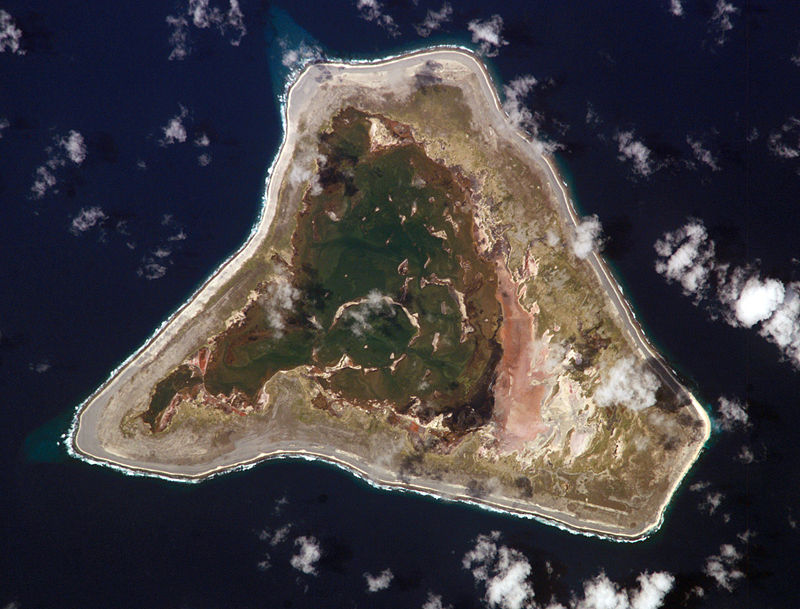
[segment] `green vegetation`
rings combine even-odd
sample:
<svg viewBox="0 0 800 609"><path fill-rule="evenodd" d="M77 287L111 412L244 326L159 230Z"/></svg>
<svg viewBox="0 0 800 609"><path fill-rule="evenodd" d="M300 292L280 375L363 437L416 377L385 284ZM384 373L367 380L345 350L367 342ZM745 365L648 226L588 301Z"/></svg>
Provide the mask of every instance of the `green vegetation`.
<svg viewBox="0 0 800 609"><path fill-rule="evenodd" d="M501 322L501 309L496 297L497 284L493 264L479 255L474 242L474 220L464 204L467 194L448 169L428 158L421 147L410 141L370 151L370 121L383 120L350 108L335 117L329 130L320 135L318 185L307 191L292 241L294 254L285 277L259 285L258 296L245 310L242 319L212 341L204 383L211 394L230 394L235 388L253 399L262 385L276 372L309 364L317 371L332 370L317 378L322 386L351 402L389 401L402 413L412 407L425 421L444 413L446 426L462 432L488 421L493 404L490 387L502 350L495 337ZM152 426L175 392L190 383L184 371L160 382L144 419Z"/></svg>

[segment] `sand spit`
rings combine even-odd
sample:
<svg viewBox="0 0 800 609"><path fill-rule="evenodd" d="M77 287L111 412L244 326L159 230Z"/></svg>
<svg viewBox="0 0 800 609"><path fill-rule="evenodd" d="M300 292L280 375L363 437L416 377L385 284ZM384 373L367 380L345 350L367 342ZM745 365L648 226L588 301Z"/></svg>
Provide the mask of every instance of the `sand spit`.
<svg viewBox="0 0 800 609"><path fill-rule="evenodd" d="M210 334L211 322L205 323L204 315L225 305L222 291L272 234L281 189L290 181L290 170L298 150L303 150L303 131L315 128L314 117L330 115L325 111L353 99L352 92L360 88L373 95L407 91L427 66L434 66L441 78L463 78L465 73L477 76L477 88L497 111L481 118L497 137L505 139L540 167L558 201L559 213L564 221L576 226L579 220L566 189L550 158L541 155L529 139L507 120L497 95L497 90L481 61L468 51L452 48L436 48L369 63L330 63L307 66L287 92L284 110L285 138L269 172L262 213L247 242L218 269L189 300L172 315L141 348L112 373L108 380L78 408L70 434L70 452L76 457L136 475L149 475L180 481L197 481L231 470L245 468L265 459L287 457L318 458L344 468L379 487L412 491L533 518L564 527L571 531L625 541L641 539L657 529L672 493L699 454L710 433L710 421L704 409L691 394L689 398L703 429L703 440L672 485L656 517L633 528L576 516L573 512L523 502L512 498L476 497L464 486L436 480L407 481L384 464L368 462L359 455L321 444L311 445L275 434L270 438L246 432L238 442L205 458L187 456L179 462L166 464L155 458L152 446L132 455L120 448L126 444L119 427L124 414L147 398L146 392L191 352L199 349ZM603 259L593 253L589 261L617 311L636 350L655 363L661 381L677 391L685 391L674 373L648 342ZM332 92L340 85L350 98ZM188 447L191 437L181 439Z"/></svg>

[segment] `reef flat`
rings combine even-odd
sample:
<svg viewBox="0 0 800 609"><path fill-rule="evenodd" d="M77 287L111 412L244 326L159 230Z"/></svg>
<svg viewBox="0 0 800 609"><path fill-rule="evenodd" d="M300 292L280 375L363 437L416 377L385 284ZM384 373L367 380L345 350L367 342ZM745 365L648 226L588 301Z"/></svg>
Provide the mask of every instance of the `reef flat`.
<svg viewBox="0 0 800 609"><path fill-rule="evenodd" d="M287 92L285 139L270 172L262 217L247 243L127 362L79 408L71 437L75 455L134 472L194 481L272 457L299 455L332 461L381 486L408 489L542 519L579 531L623 539L639 539L655 529L673 492L709 437L708 415L648 343L600 255L576 244L577 216L550 159L506 117L482 61L461 49L434 49L374 63L324 63L307 66Z"/></svg>

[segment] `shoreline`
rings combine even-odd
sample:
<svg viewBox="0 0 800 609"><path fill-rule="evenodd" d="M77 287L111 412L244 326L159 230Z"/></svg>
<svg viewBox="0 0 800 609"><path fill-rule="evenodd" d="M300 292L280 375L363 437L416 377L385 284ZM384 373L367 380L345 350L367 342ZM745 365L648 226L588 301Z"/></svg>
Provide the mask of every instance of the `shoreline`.
<svg viewBox="0 0 800 609"><path fill-rule="evenodd" d="M545 508L517 510L512 506L472 497L450 490L384 479L375 472L369 473L354 454L349 461L334 454L343 452L336 449L328 452L287 447L259 454L237 462L218 466L197 473L183 474L144 467L137 467L109 458L100 457L81 447L78 436L81 423L97 400L144 355L157 348L174 322L194 309L204 307L204 292L213 284L225 281L227 276L235 273L232 263L259 245L267 237L275 215L279 190L282 180L274 179L287 147L295 145L290 136L289 122L292 93L311 66L305 66L288 86L281 102L281 119L284 130L283 140L267 172L266 186L258 218L245 242L219 266L201 286L157 328L144 344L113 370L104 383L78 406L71 425L67 445L69 454L81 460L110 467L129 475L141 475L183 482L198 482L227 472L248 469L262 461L283 458L298 458L324 461L344 469L378 488L427 495L444 500L470 504L486 509L520 517L533 518L578 534L592 535L617 541L637 541L647 537L660 528L667 507L686 474L702 452L710 436L711 423L707 413L691 392L680 383L674 371L648 341L619 285L600 254L594 251L588 260L622 318L629 335L638 350L658 365L659 378L687 394L698 416L704 424L704 439L671 488L660 508L657 520L639 531L617 533L569 522L567 514L549 513ZM467 49L447 46L430 48L377 60L324 62L324 65L357 69L383 67L417 57L444 53L463 56L480 74L480 89L491 97L498 112L507 121L494 80L479 58ZM542 168L559 201L558 212L575 227L580 221L565 184L561 179L552 159L536 150L530 137L509 123L510 130L518 136L519 142Z"/></svg>

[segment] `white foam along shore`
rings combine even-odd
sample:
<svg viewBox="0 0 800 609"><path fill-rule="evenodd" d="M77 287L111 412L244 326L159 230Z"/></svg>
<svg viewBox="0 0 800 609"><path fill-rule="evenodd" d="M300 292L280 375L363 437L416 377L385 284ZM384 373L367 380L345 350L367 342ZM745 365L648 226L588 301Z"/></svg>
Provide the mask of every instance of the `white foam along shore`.
<svg viewBox="0 0 800 609"><path fill-rule="evenodd" d="M266 459L293 457L323 460L344 468L380 488L399 489L472 504L501 512L540 519L578 533L600 536L620 541L634 541L645 537L659 528L665 510L676 488L701 451L710 434L710 419L699 403L689 392L689 398L704 427L704 440L673 485L660 510L658 520L637 531L613 531L546 510L529 511L470 497L451 485L436 484L437 488L420 486L400 481L383 479L375 468L361 462L357 456L319 447L313 450L287 445L275 450L248 455L238 460L234 457L222 464L211 464L205 468L183 468L176 466L167 471L146 463L132 461L105 449L100 442L96 432L102 412L117 388L132 376L143 358L161 351L177 334L186 330L198 314L264 241L274 218L279 190L288 169L297 138L296 122L310 106L314 85L311 73L317 64L312 64L301 71L287 91L282 109L284 136L282 144L269 169L261 213L247 240L238 251L228 258L200 288L156 330L146 343L114 370L103 385L78 407L69 434L68 450L73 456L86 461L115 468L127 474L153 476L171 480L194 482L229 471L246 468ZM556 171L553 161L539 152L526 135L508 121L492 80L481 60L468 50L450 47L428 49L369 62L332 62L323 64L331 69L354 71L365 77L377 73L386 78L402 77L409 67L434 61L440 64L456 63L479 76L480 88L493 103L503 124L519 146L540 165L559 201L559 210L563 218L576 225L580 222L564 183ZM589 261L614 302L637 349L660 365L659 376L675 388L684 389L673 372L647 340L607 266L600 256L594 253Z"/></svg>

